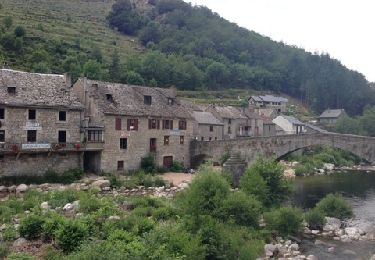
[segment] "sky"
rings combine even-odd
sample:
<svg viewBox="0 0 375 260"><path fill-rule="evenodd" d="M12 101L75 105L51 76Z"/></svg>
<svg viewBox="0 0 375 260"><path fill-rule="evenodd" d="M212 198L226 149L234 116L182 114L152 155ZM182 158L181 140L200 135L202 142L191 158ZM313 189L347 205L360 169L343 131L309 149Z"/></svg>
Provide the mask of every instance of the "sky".
<svg viewBox="0 0 375 260"><path fill-rule="evenodd" d="M362 73L370 81L375 82L375 0L369 0L184 0L194 4L206 6L226 19L248 29L269 37L277 41L282 41L287 44L300 47L312 52L327 53L332 57L339 60L348 68Z"/></svg>

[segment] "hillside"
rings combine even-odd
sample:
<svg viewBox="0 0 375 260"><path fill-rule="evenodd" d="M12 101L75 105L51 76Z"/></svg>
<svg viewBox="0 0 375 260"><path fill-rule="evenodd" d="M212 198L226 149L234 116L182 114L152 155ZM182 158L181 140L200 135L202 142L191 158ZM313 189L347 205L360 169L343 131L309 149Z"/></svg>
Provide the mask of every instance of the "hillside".
<svg viewBox="0 0 375 260"><path fill-rule="evenodd" d="M300 49L277 42L229 22L204 7L192 6L180 0L99 0L0 0L1 7L0 14L1 29L0 34L0 62L5 63L14 68L29 71L48 73L59 73L70 72L75 78L84 75L90 78L134 84L165 87L173 85L181 90L192 91L220 91L228 89L242 89L250 93L254 91L262 92L267 91L292 96L317 113L326 108L345 108L351 115L360 114L366 105L375 105L375 91L360 73L348 70L339 61L332 59L327 55L315 55ZM24 33L18 27L24 28Z"/></svg>

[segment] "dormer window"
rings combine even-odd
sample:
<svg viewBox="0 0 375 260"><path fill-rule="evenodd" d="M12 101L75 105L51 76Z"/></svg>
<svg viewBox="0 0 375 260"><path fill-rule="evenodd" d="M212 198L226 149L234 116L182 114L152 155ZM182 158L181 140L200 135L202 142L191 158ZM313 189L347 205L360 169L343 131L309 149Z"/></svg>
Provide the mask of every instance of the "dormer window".
<svg viewBox="0 0 375 260"><path fill-rule="evenodd" d="M9 87L7 88L8 94L13 95L17 94L16 93L16 87Z"/></svg>
<svg viewBox="0 0 375 260"><path fill-rule="evenodd" d="M106 97L107 101L113 102L113 98L112 94L106 94Z"/></svg>
<svg viewBox="0 0 375 260"><path fill-rule="evenodd" d="M144 104L149 105L153 104L152 103L152 96L149 96L145 95L144 98Z"/></svg>
<svg viewBox="0 0 375 260"><path fill-rule="evenodd" d="M168 98L168 105L174 105L174 99L172 98Z"/></svg>

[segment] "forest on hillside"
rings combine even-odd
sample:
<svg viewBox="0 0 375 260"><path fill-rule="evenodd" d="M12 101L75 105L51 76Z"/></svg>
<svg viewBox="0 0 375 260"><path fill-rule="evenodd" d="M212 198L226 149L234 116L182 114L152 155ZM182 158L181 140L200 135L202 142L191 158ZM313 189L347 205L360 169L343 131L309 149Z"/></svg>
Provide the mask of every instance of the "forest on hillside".
<svg viewBox="0 0 375 260"><path fill-rule="evenodd" d="M327 54L311 54L302 49L280 43L238 26L225 20L204 6L193 6L181 0L148 0L148 6L132 3L128 0L118 0L113 6L108 18L109 25L125 34L137 36L142 44L150 51L139 59L128 60L125 65L129 71L143 81L161 86L175 85L180 88L192 90L203 88L211 89L242 88L250 88L263 91L271 91L284 93L298 98L318 113L326 108L344 108L351 114L357 114L362 112L365 106L374 104L375 94L362 74L348 69L338 61L332 58Z"/></svg>
<svg viewBox="0 0 375 260"><path fill-rule="evenodd" d="M317 113L327 108L344 108L351 115L360 115L367 106L373 106L375 102L375 90L360 73L350 70L327 54L311 54L302 49L280 43L229 22L205 7L191 5L180 0L119 0L115 1L81 0L37 0L39 9L24 0L15 0L11 2L0 0L0 62L13 68L27 71L45 73L71 73L75 79L84 76L95 79L141 85L167 87L173 85L182 90L219 90L236 89L254 90L287 94L299 100Z"/></svg>

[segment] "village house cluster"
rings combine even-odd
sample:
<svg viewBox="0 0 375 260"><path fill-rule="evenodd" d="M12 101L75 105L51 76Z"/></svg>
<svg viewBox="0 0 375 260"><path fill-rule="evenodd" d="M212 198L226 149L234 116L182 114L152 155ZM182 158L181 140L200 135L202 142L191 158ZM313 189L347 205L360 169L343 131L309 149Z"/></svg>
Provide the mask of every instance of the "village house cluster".
<svg viewBox="0 0 375 260"><path fill-rule="evenodd" d="M249 98L248 107L218 106L213 104L206 106L199 105L177 98L176 88L152 88L97 81L81 78L73 83L68 75L58 75L30 73L6 69L0 69L0 175L12 175L43 174L49 170L61 172L71 168L81 168L88 172L96 173L103 172L120 172L138 169L141 163L141 159L151 154L155 159L158 166L168 168L175 162L180 162L186 167L190 167L190 143L195 140L200 141L215 141L248 137L273 136L279 134L300 134L306 131L304 124L296 119L282 115L286 110L287 99L270 95L262 96L253 96Z"/></svg>

